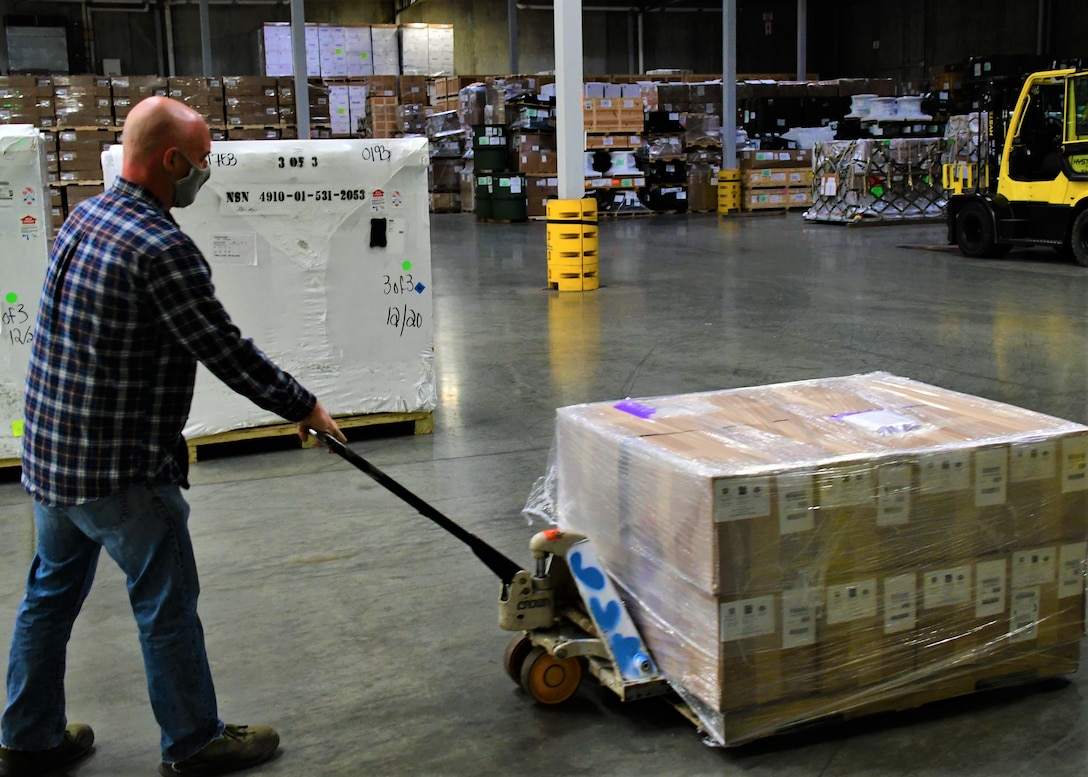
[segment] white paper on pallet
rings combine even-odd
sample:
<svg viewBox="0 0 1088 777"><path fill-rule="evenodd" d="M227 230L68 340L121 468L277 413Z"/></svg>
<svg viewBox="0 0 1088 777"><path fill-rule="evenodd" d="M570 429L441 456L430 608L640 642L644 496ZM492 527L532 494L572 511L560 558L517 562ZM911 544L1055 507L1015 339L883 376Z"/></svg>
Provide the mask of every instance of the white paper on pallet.
<svg viewBox="0 0 1088 777"><path fill-rule="evenodd" d="M47 264L51 234L50 202L45 163L45 152L38 130L30 125L0 125L0 246L5 260L0 265L0 408L0 458L19 458L21 449L24 386L39 301Z"/></svg>
<svg viewBox="0 0 1088 777"><path fill-rule="evenodd" d="M427 179L428 154L426 138L380 140L308 140L212 142L211 177L191 207L172 211L179 224L194 240L211 265L216 292L240 330L276 362L316 394L331 414L430 411L436 406ZM201 366L186 436L193 437L283 421L234 393ZM120 170L121 147L116 145L102 155L106 181L109 186ZM385 247L377 240L384 227Z"/></svg>

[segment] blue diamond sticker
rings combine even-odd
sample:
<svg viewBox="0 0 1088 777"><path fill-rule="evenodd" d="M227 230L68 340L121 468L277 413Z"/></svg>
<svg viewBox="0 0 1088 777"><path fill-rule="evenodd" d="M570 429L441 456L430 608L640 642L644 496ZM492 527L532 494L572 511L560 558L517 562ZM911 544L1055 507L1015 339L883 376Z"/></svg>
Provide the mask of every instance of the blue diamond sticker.
<svg viewBox="0 0 1088 777"><path fill-rule="evenodd" d="M415 286L414 288L416 292L421 294L424 290L426 287L420 282L418 282Z"/></svg>

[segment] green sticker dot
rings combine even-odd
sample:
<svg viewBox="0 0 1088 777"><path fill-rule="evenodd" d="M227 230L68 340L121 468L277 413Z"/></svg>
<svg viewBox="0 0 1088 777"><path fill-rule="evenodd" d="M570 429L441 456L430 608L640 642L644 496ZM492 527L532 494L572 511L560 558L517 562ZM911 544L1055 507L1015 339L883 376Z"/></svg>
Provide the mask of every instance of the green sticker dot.
<svg viewBox="0 0 1088 777"><path fill-rule="evenodd" d="M402 265L403 270L407 271L411 269L411 262L409 261L405 261Z"/></svg>
<svg viewBox="0 0 1088 777"><path fill-rule="evenodd" d="M6 296L6 301L10 304L15 304L18 300L18 295L13 292L9 292Z"/></svg>

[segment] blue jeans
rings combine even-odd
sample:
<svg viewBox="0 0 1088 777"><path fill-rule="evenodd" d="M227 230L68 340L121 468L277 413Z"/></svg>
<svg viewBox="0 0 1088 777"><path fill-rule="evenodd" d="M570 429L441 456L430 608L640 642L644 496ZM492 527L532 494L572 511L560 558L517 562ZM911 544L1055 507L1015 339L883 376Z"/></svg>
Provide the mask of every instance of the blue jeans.
<svg viewBox="0 0 1088 777"><path fill-rule="evenodd" d="M152 708L161 730L162 760L172 762L188 758L219 736L222 730L197 607L199 581L187 523L189 508L177 485L151 483L135 485L117 494L81 505L54 507L34 505L39 544L29 572L25 596L17 614L7 673L8 704L0 721L0 743L15 750L38 750L53 747L61 741L66 723L64 685L66 650L75 620L92 584L101 547L125 572L131 606L137 622Z"/></svg>

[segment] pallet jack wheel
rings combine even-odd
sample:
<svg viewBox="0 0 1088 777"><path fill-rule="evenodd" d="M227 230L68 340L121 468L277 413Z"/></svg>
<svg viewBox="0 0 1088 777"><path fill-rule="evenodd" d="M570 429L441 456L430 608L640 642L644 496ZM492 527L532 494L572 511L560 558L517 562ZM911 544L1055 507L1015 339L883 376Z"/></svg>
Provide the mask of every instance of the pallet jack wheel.
<svg viewBox="0 0 1088 777"><path fill-rule="evenodd" d="M520 672L520 684L537 702L550 705L562 703L573 695L581 681L582 669L577 657L559 659L549 654L544 648L537 646L532 649L525 658Z"/></svg>
<svg viewBox="0 0 1088 777"><path fill-rule="evenodd" d="M514 635L509 641L504 652L503 665L506 672L515 683L521 684L521 672L525 659L532 649L533 644L527 633L523 632Z"/></svg>

